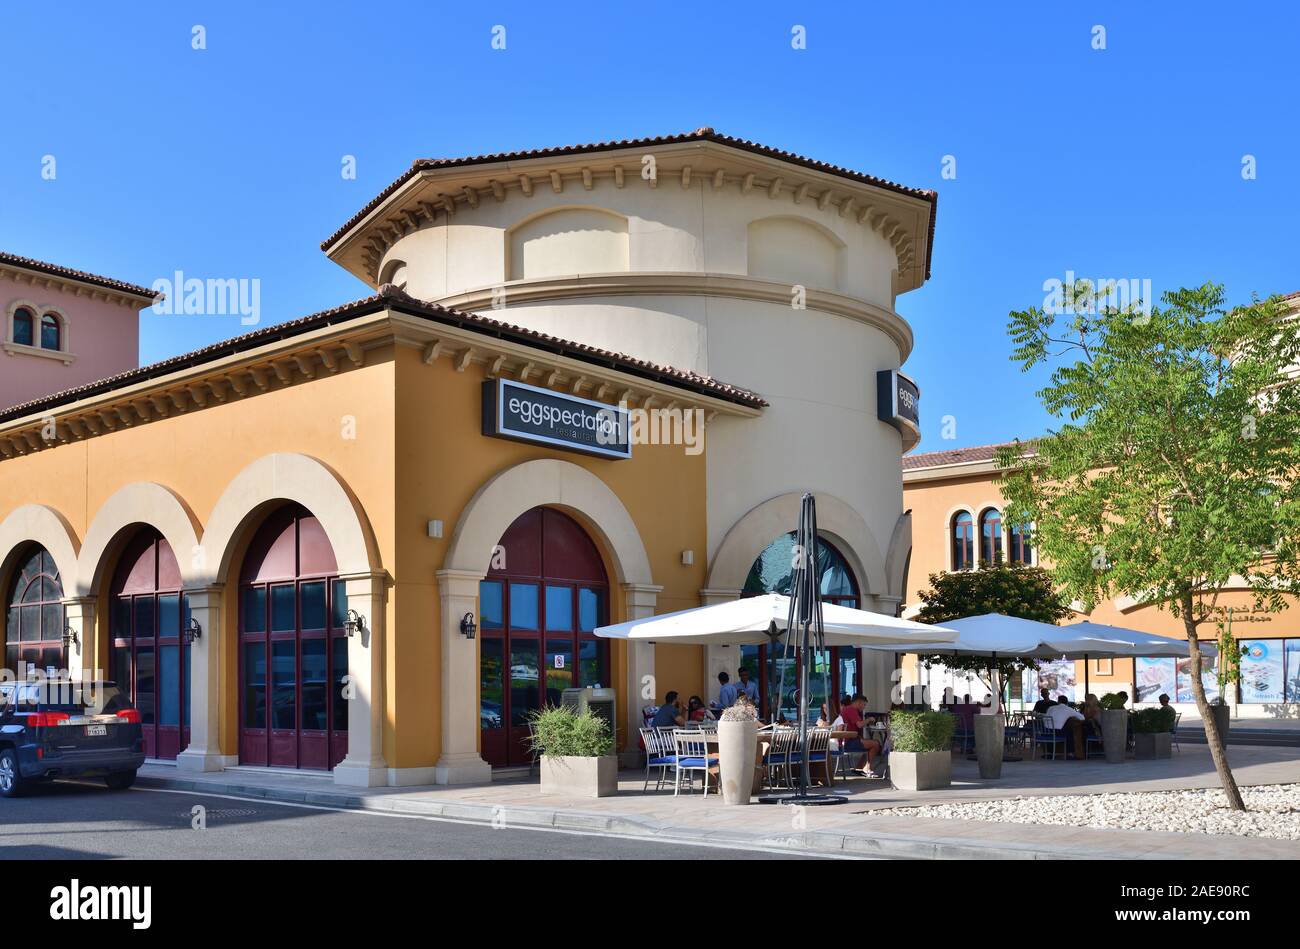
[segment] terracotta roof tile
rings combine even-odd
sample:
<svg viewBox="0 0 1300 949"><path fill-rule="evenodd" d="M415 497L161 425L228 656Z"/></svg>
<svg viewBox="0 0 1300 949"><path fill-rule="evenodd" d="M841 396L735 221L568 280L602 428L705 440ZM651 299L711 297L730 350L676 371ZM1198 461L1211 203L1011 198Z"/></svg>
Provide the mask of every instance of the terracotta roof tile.
<svg viewBox="0 0 1300 949"><path fill-rule="evenodd" d="M331 325L389 308L420 318L461 327L651 380L752 408L763 408L769 404L754 392L691 371L656 364L623 354L552 336L487 317L420 301L391 285L384 285L375 295L294 320L267 327L155 363L8 408L0 408L0 423L44 409L51 409L92 396L165 375L190 366L196 366L281 339L289 339L320 327Z"/></svg>
<svg viewBox="0 0 1300 949"><path fill-rule="evenodd" d="M902 468L906 471L980 462L993 461L999 449L1014 444L1014 441L973 447L942 450L902 457Z"/></svg>
<svg viewBox="0 0 1300 949"><path fill-rule="evenodd" d="M925 273L927 280L930 275L937 201L937 191L911 188L894 182L746 140L721 134L708 126L690 132L673 135L628 139L454 158L417 159L408 170L388 186L321 244L321 249L326 250L409 179L425 170L514 161L698 141L714 142L925 200L931 204Z"/></svg>
<svg viewBox="0 0 1300 949"><path fill-rule="evenodd" d="M0 251L0 264L3 264L114 290L129 295L147 298L152 301L159 296L157 292L134 284L57 265Z"/></svg>

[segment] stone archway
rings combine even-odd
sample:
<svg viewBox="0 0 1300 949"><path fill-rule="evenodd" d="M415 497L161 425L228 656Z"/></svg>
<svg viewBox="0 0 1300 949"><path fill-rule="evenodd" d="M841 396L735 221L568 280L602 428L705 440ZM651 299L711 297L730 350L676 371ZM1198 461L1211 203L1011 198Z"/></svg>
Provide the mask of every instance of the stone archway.
<svg viewBox="0 0 1300 949"><path fill-rule="evenodd" d="M491 779L491 768L478 753L478 652L476 643L458 634L461 617L477 610L478 585L486 574L493 548L518 516L535 507L556 507L575 516L609 555L614 576L624 592L625 614L620 620L654 615L659 587L654 585L648 555L633 520L620 499L602 480L580 465L553 459L540 459L519 464L494 475L473 496L459 517L442 569L437 572L441 607L442 687L441 755L434 771L437 783L467 783ZM624 688L624 714L639 713L639 681L654 674L654 647L649 643L630 644L628 658L628 681ZM634 728L628 727L629 737L637 734Z"/></svg>
<svg viewBox="0 0 1300 949"><path fill-rule="evenodd" d="M64 593L65 621L78 638L65 652L69 672L75 677L82 674L85 655L94 655L87 648L87 639L93 626L93 605L72 594L77 589L79 574L78 556L81 544L69 522L61 513L46 505L28 504L15 509L0 522L0 591L7 591L15 563L15 555L25 544L32 543L42 546L54 561ZM0 619L7 604L0 603Z"/></svg>
<svg viewBox="0 0 1300 949"><path fill-rule="evenodd" d="M354 690L348 705L348 753L333 772L336 783L370 787L389 783L382 751L383 694L383 648L387 580L369 520L357 497L334 471L316 458L294 453L274 453L251 463L230 482L212 510L198 547L193 570L195 589L189 592L191 612L203 631L193 657L192 729L190 746L178 759L178 766L195 770L217 770L225 763L217 744L219 669L223 638L235 630L234 618L222 619L223 588L237 569L236 558L243 545L270 510L284 503L299 503L317 518L333 546L340 578L345 580L349 606L362 618L360 634L349 638L348 668Z"/></svg>

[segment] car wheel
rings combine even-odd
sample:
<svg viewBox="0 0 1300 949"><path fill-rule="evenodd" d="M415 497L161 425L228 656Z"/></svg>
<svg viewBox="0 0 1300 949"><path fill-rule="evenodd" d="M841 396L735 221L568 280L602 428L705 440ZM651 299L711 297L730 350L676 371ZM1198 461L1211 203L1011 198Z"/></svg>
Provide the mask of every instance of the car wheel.
<svg viewBox="0 0 1300 949"><path fill-rule="evenodd" d="M26 783L20 773L16 753L11 749L7 748L0 751L0 796L7 797L18 797L24 793Z"/></svg>
<svg viewBox="0 0 1300 949"><path fill-rule="evenodd" d="M124 790L130 788L133 784L136 778L137 770L110 772L105 778L105 783L110 790Z"/></svg>

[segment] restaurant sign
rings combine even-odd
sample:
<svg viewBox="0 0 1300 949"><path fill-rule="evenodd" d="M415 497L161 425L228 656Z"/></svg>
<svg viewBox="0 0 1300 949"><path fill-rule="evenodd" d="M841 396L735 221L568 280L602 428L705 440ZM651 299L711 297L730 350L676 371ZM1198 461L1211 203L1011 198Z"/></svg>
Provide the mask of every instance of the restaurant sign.
<svg viewBox="0 0 1300 949"><path fill-rule="evenodd" d="M919 436L919 388L912 380L896 370L879 370L877 374L877 392L878 418L902 432L910 431Z"/></svg>
<svg viewBox="0 0 1300 949"><path fill-rule="evenodd" d="M502 378L483 382L482 427L483 435L552 446L567 450L616 459L625 459L631 456L628 408L580 398Z"/></svg>

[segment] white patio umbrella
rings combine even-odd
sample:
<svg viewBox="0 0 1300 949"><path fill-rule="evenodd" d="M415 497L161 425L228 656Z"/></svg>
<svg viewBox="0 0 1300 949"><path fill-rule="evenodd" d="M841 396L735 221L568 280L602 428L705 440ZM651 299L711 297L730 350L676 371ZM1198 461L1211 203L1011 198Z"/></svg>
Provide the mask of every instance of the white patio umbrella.
<svg viewBox="0 0 1300 949"><path fill-rule="evenodd" d="M688 645L766 645L786 630L790 611L790 597L770 592L763 595L670 613L597 628L594 634L604 638ZM862 647L875 643L904 641L907 645L894 651L909 651L915 642L944 643L957 639L957 633L945 627L932 626L869 611L823 603L821 607L826 646Z"/></svg>

